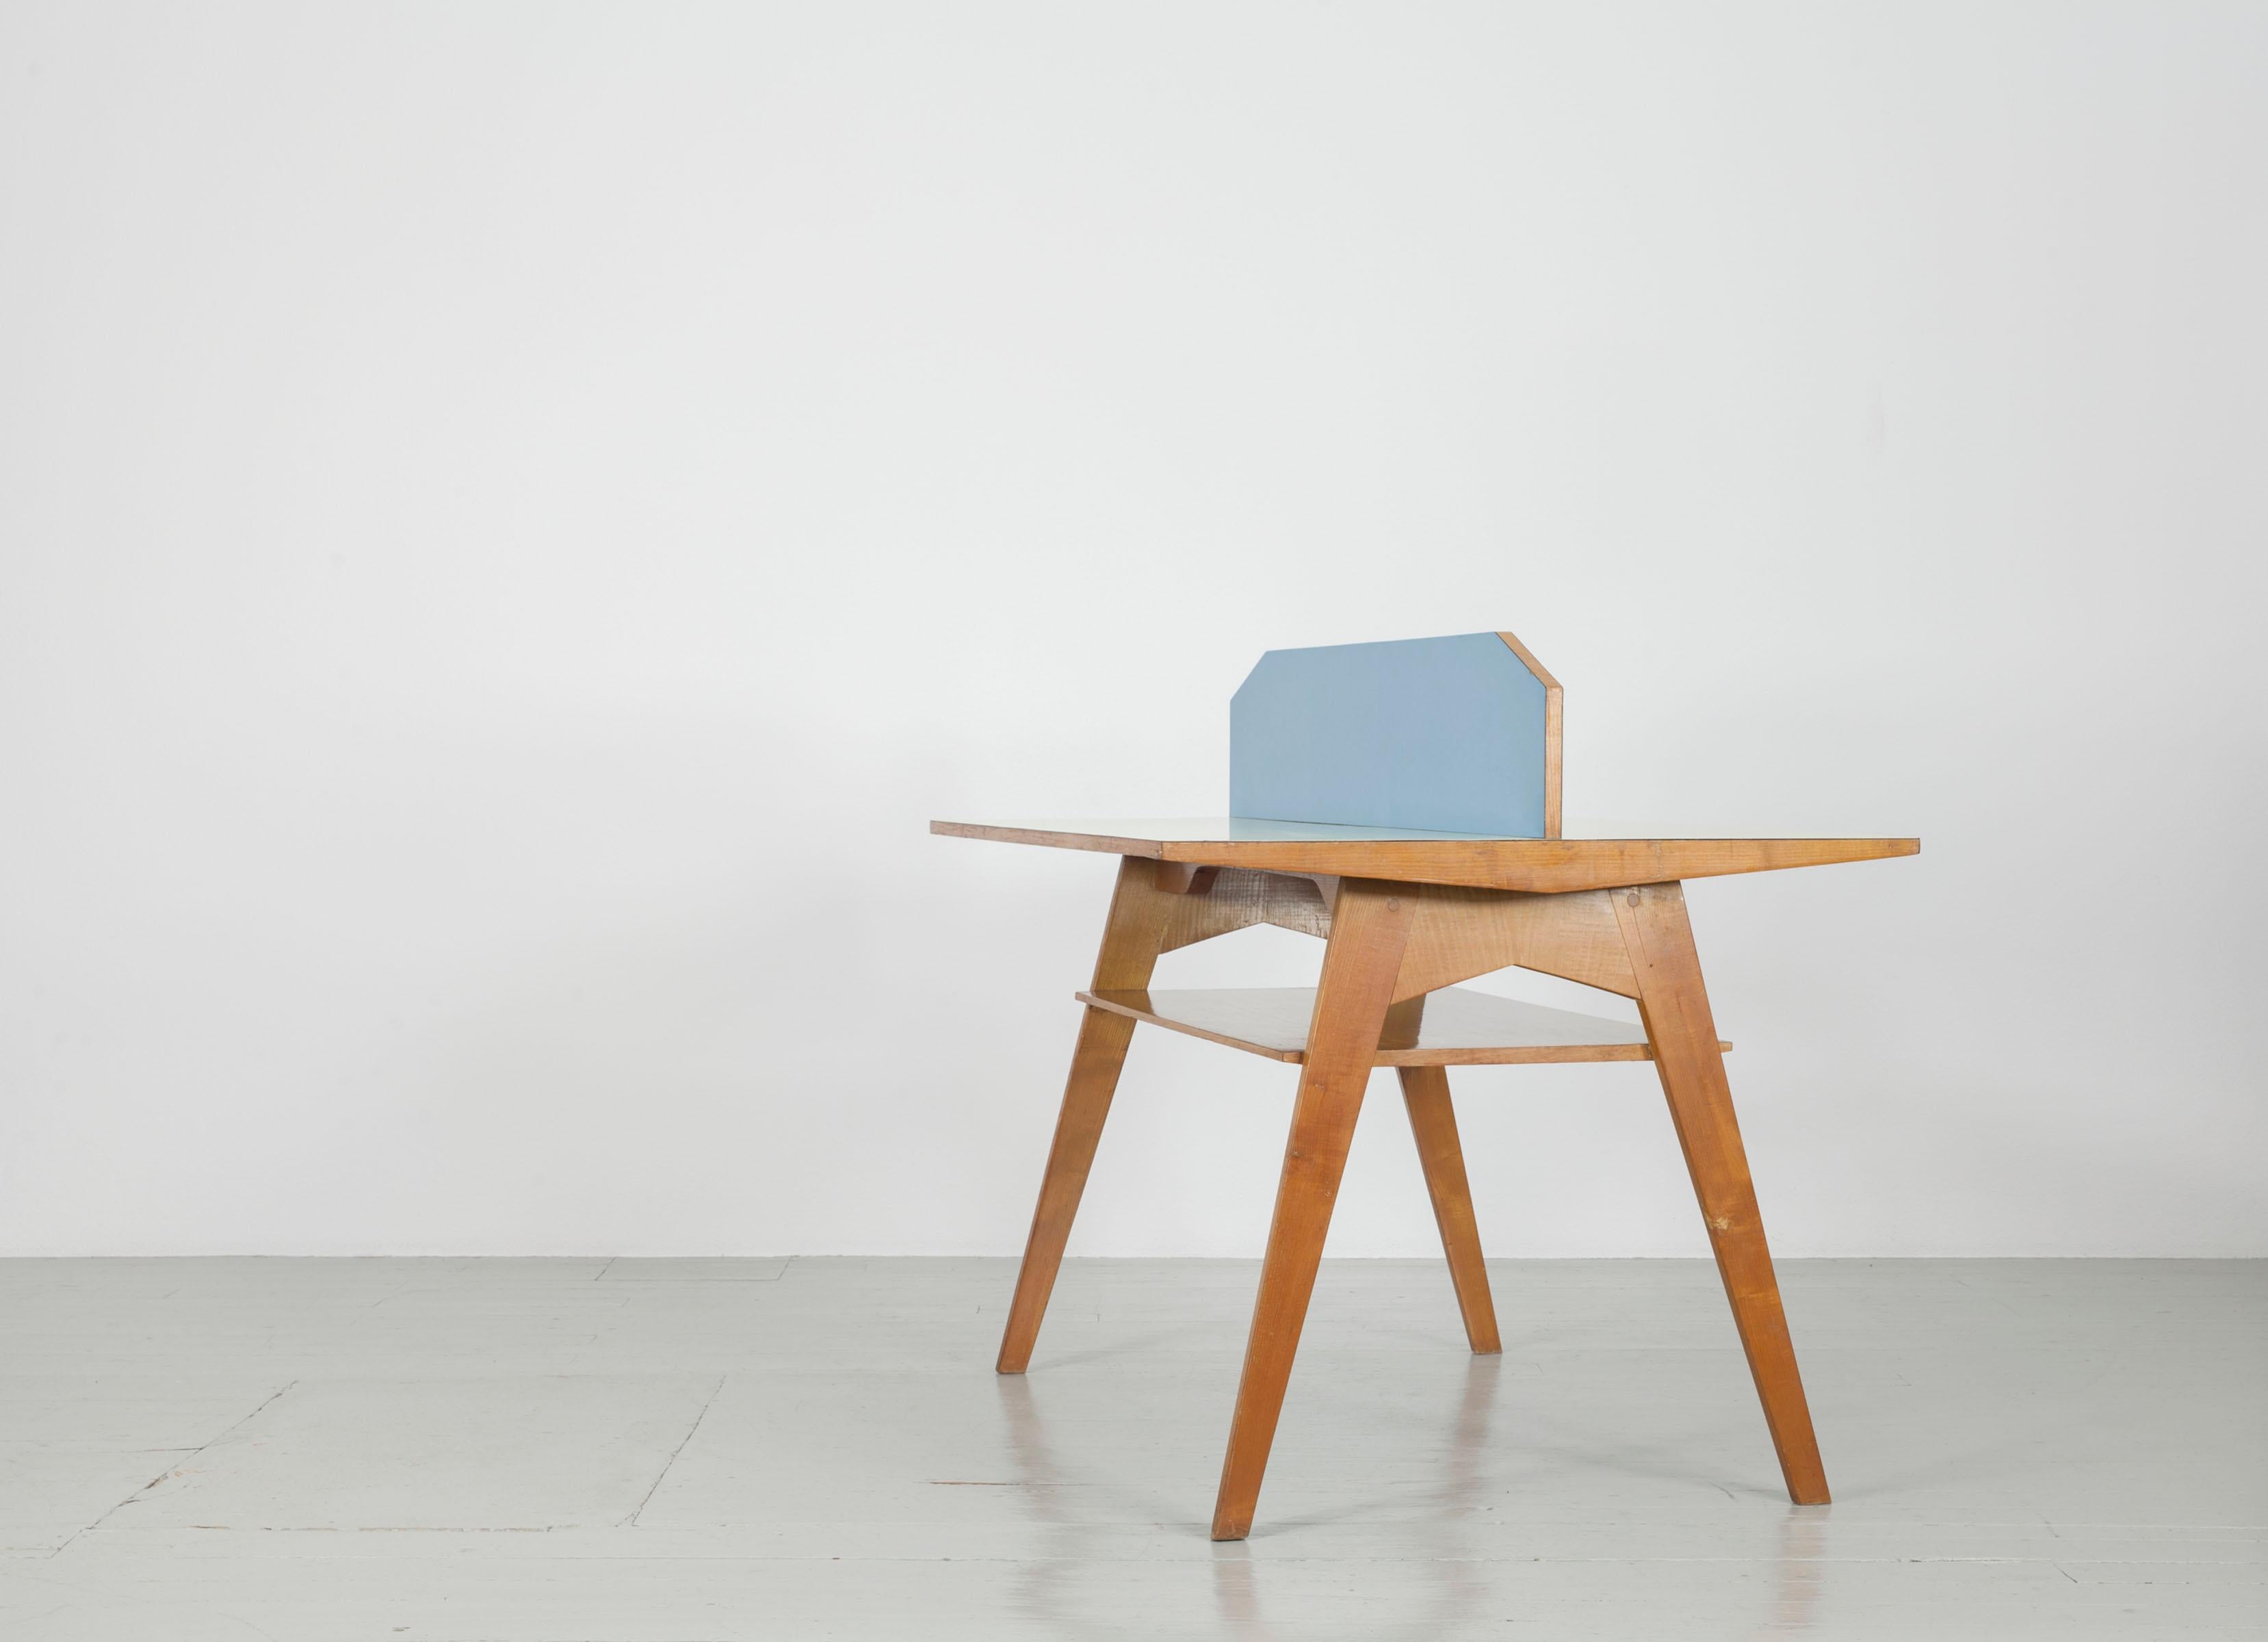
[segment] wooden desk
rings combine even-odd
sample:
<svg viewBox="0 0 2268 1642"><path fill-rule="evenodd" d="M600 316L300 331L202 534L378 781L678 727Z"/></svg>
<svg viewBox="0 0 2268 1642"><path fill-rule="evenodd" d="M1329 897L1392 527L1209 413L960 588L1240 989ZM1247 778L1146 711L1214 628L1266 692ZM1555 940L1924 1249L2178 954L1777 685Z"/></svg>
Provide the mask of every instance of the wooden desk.
<svg viewBox="0 0 2268 1642"><path fill-rule="evenodd" d="M1495 1351L1498 1337L1447 1081L1448 1064L1650 1058L1655 1062L1791 1498L1820 1505L1830 1497L1741 1138L1682 888L1682 880L1917 854L1915 838L1585 840L1233 819L932 823L937 835L1112 853L1122 858L1073 1061L998 1362L1002 1373L1026 1369L1135 1025L1146 1021L1300 1064L1300 1082L1211 1529L1215 1540L1248 1534L1359 1107L1373 1065L1396 1067L1472 1349ZM1263 922L1326 939L1320 985L1308 994L1150 992L1152 968L1161 953ZM1510 965L1560 976L1637 1000L1644 1041L1624 1026L1444 989Z"/></svg>

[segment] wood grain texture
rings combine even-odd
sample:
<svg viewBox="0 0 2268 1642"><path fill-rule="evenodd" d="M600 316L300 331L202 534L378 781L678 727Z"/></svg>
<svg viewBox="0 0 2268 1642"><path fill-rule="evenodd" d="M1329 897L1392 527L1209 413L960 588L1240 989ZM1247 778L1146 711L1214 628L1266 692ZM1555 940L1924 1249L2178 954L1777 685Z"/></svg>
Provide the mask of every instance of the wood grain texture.
<svg viewBox="0 0 2268 1642"><path fill-rule="evenodd" d="M1498 636L1544 688L1546 702L1545 747L1545 838L1557 839L1562 836L1562 797L1564 783L1564 691L1557 680L1512 632L1499 630Z"/></svg>
<svg viewBox="0 0 2268 1642"><path fill-rule="evenodd" d="M1544 895L1429 885L1417 887L1418 908L1395 990L1398 1000L1512 966L1550 974L1627 997L1636 997L1637 985L1607 891Z"/></svg>
<svg viewBox="0 0 2268 1642"><path fill-rule="evenodd" d="M1643 1027L1460 988L1446 988L1393 1005L1373 1059L1379 1066L1514 1065L1643 1061L1653 1058ZM1286 1064L1304 1064L1316 988L1180 990L1120 989L1080 992L1079 1001L1143 1022ZM1429 1005L1402 1030L1395 1029L1398 1014Z"/></svg>
<svg viewBox="0 0 2268 1642"><path fill-rule="evenodd" d="M1040 823L932 821L930 830L941 836L1151 857L1173 861L1292 873L1312 873L1556 894L1915 855L1920 848L1916 838L1745 839L1512 839L1364 836L1365 829L1301 826L1309 836L1278 838L1234 836L1238 828L1265 826L1224 818L1216 821Z"/></svg>
<svg viewBox="0 0 2268 1642"><path fill-rule="evenodd" d="M1202 896L1209 894L1222 868L1181 863L1161 863L1155 879L1157 887L1169 894Z"/></svg>
<svg viewBox="0 0 2268 1642"><path fill-rule="evenodd" d="M1404 1066L1398 1072L1404 1102L1470 1348L1476 1354L1493 1354L1502 1349L1446 1071L1439 1066Z"/></svg>
<svg viewBox="0 0 2268 1642"><path fill-rule="evenodd" d="M1615 916L1602 890L1554 895L1425 884L1412 887L1418 904L1395 992L1398 1001L1509 967L1525 968L1635 998L1636 985ZM1329 933L1329 879L1232 868L1200 869L1164 863L1160 869L1161 882L1170 874L1211 871L1215 876L1183 891L1168 914L1161 950L1169 951L1262 923L1320 937Z"/></svg>
<svg viewBox="0 0 2268 1642"><path fill-rule="evenodd" d="M1090 1005L1083 1014L1071 1068L996 1366L1000 1373L1022 1373L1028 1364L1136 1024L1124 1014ZM1159 865L1145 858L1123 858L1094 973L1095 989L1145 987L1153 970L1167 917L1183 899L1158 886Z"/></svg>
<svg viewBox="0 0 2268 1642"><path fill-rule="evenodd" d="M1248 1532L1356 1122L1378 1046L1414 906L1401 887L1350 878L1339 887L1282 1170L1211 1529L1214 1540L1241 1540Z"/></svg>
<svg viewBox="0 0 2268 1642"><path fill-rule="evenodd" d="M1161 950L1170 951L1256 924L1267 924L1319 937L1329 935L1329 907L1324 890L1310 877L1212 868L1216 875L1207 887L1180 896L1167 917Z"/></svg>
<svg viewBox="0 0 2268 1642"><path fill-rule="evenodd" d="M1638 984L1640 1006L1677 1134L1791 1498L1799 1505L1828 1504L1830 1498L1733 1104L1681 886L1669 883L1628 889L1613 899Z"/></svg>

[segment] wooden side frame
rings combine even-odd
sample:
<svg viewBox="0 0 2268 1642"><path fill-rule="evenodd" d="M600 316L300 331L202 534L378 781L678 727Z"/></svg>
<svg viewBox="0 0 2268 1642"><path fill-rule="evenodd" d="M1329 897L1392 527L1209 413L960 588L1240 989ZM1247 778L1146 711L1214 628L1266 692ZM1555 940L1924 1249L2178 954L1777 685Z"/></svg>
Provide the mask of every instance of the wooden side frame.
<svg viewBox="0 0 2268 1642"><path fill-rule="evenodd" d="M1394 992L1397 1002L1506 968L1521 967L1635 998L1638 990L1607 891L1549 895L1428 885L1404 886L1416 906ZM1161 954L1263 923L1328 939L1337 880L1326 877L1223 868L1182 875L1161 872L1154 881L1172 900L1159 941Z"/></svg>
<svg viewBox="0 0 2268 1642"><path fill-rule="evenodd" d="M1381 1047L1413 1043L1427 991L1513 962L1635 997L1789 1494L1798 1505L1827 1504L1830 1495L1741 1137L1680 883L1650 884L1565 895L1464 890L1369 880L1239 873L1179 873L1147 858L1123 858L1095 970L1095 992L1145 987L1161 951L1264 920L1325 935L1327 946L1213 1520L1214 1539L1241 1539L1249 1530L1368 1073ZM1135 1023L1090 998L996 1366L1005 1374L1027 1368ZM1472 1350L1493 1351L1500 1341L1444 1072L1424 1067L1403 1069L1403 1094ZM1208 917L1204 902L1219 891L1224 904Z"/></svg>

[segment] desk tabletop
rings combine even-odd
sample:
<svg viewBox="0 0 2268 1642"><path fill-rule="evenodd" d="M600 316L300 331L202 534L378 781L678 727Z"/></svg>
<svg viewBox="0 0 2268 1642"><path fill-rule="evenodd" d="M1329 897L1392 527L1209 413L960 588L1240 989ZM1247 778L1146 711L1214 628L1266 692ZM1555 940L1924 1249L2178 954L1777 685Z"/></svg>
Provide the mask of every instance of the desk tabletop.
<svg viewBox="0 0 2268 1642"><path fill-rule="evenodd" d="M1227 817L972 822L933 821L930 830L935 835L1125 855L1207 865L1555 893L1915 855L1918 838L1575 839L1517 838Z"/></svg>

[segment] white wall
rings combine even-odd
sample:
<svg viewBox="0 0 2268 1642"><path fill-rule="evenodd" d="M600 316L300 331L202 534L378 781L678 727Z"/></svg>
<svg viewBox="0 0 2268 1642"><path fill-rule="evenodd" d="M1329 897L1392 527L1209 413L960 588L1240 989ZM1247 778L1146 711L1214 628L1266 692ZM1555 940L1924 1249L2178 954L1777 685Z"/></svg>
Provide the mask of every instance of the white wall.
<svg viewBox="0 0 2268 1642"><path fill-rule="evenodd" d="M1008 1252L1020 1246L1112 863L927 837L930 816L1215 812L1226 794L1226 698L1263 647L1512 626L1568 684L1571 832L1920 832L1920 859L1703 883L1691 895L1771 1228L1784 1254L2264 1254L2262 565L2268 533L2268 10L2040 6L276 6L12 5L0 18L0 1251ZM1502 1254L1698 1252L1701 1240L1648 1070L1477 1070L1459 1079L1484 1233ZM1285 1068L1145 1034L1123 1086L1075 1248L1094 1253L1256 1253L1289 1106ZM1425 1253L1433 1237L1396 1103L1381 1079L1342 1202L1336 1253ZM1319 949L1267 930L1167 960L1182 981L1299 980Z"/></svg>

